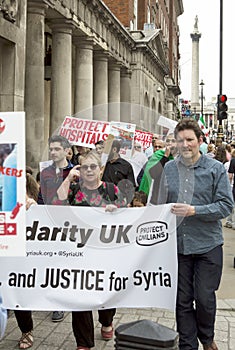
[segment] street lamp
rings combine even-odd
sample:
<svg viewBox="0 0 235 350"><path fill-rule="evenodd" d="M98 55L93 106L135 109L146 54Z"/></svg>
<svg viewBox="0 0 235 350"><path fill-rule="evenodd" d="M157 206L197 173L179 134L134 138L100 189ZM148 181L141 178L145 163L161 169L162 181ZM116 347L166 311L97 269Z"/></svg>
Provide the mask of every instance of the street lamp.
<svg viewBox="0 0 235 350"><path fill-rule="evenodd" d="M203 119L203 97L204 99L203 92L203 86L205 85L202 79L200 84L199 84L201 87L201 115Z"/></svg>

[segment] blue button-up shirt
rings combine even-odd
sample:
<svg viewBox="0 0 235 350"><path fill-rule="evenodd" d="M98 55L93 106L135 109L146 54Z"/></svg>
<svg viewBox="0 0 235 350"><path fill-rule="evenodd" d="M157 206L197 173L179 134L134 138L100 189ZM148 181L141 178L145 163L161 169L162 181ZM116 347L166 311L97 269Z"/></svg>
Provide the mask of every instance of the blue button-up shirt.
<svg viewBox="0 0 235 350"><path fill-rule="evenodd" d="M166 203L183 203L191 205L195 207L195 215L187 217L177 217L177 236L178 252L185 255L206 253L217 246L223 244L223 240L221 219L227 216L232 212L233 206L233 201L231 189L226 171L222 163L215 160L204 155L201 155L198 161L194 164L189 166L185 165L181 156L169 162L165 165L159 193L159 204Z"/></svg>

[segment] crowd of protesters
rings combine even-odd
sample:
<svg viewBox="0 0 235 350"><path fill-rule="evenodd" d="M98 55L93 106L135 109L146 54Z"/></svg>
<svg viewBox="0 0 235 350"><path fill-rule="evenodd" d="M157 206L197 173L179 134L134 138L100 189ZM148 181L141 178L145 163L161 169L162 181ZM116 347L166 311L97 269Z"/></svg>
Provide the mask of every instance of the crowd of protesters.
<svg viewBox="0 0 235 350"><path fill-rule="evenodd" d="M214 340L215 304L215 291L219 285L222 268L222 240L221 219L227 217L225 226L235 230L232 195L235 199L235 184L233 180L235 171L235 141L228 144L222 143L218 146L212 141L206 138L195 121L189 119L179 123L174 132L163 136L154 133L151 146L145 150L140 142L134 141L131 158L127 160L121 157L120 152L122 145L119 140L114 140L105 164L102 163L104 147L104 141L98 141L92 148L72 145L63 136L55 135L48 140L49 154L52 164L37 173L38 194L36 199L37 188L30 183L27 189L27 199L28 207L32 204L66 204L78 206L103 206L108 212L120 207L136 207L166 203L174 203L172 210L179 220L177 235L178 239L179 279L176 314L178 331L180 336L179 350L198 349L198 339L202 342L204 350L218 350ZM94 325L91 311L81 312L72 312L72 324L78 350L90 350L94 345ZM19 312L15 312L22 335L19 341L19 348L26 349L33 345L33 324L31 312ZM101 335L104 340L112 339L114 333L113 320L116 309L99 310L99 320L101 324ZM52 322L61 322L64 317L64 311L53 311ZM200 231L200 239L191 236L187 230L188 226ZM99 194L100 201L95 203L90 199ZM33 174L32 168L28 167L26 172ZM27 183L32 179L28 176ZM205 242L199 243L204 238Z"/></svg>

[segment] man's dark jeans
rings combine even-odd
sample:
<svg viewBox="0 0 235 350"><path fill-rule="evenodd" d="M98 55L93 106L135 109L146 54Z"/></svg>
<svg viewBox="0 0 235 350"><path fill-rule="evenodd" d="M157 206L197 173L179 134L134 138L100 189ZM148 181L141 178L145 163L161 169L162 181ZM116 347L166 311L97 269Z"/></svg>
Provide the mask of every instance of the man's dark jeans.
<svg viewBox="0 0 235 350"><path fill-rule="evenodd" d="M179 350L198 350L198 338L202 344L209 344L213 341L214 335L214 327L216 311L216 299L215 292L218 288L220 283L222 271L223 255L222 246L219 246L204 254L184 255L178 253L178 289L176 310L177 330L179 333Z"/></svg>

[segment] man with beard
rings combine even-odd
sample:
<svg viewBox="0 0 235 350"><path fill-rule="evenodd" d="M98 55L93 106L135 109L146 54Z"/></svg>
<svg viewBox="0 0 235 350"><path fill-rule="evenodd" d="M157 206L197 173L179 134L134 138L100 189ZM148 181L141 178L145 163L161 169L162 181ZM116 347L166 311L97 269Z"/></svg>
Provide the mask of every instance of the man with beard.
<svg viewBox="0 0 235 350"><path fill-rule="evenodd" d="M143 177L140 184L139 191L145 192L150 198L150 204L157 204L157 198L162 171L164 166L167 162L175 157L177 153L176 141L173 134L169 134L165 142L165 148L155 148L156 150L146 165Z"/></svg>
<svg viewBox="0 0 235 350"><path fill-rule="evenodd" d="M111 150L104 171L102 178L103 181L113 183L119 187L120 191L124 194L129 204L132 200L135 190L135 179L133 169L130 163L126 159L121 158L119 154L121 146L120 142L118 140L114 140L112 144Z"/></svg>

